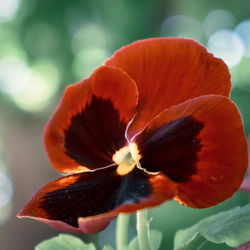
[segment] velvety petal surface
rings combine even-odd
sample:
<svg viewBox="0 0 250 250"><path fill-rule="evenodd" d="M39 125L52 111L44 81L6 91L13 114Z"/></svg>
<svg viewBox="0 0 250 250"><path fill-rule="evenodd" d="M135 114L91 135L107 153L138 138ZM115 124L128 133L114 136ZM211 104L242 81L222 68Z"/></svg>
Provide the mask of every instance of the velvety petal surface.
<svg viewBox="0 0 250 250"><path fill-rule="evenodd" d="M198 97L167 109L163 112L150 123L141 134L137 135L134 140L138 147L139 152L141 156L140 163L142 167L151 172L159 172L165 174L168 178L177 183L177 194L175 199L186 206L200 208L212 206L230 197L236 192L243 180L247 167L248 156L247 151L247 145L239 112L236 107L228 98L216 94Z"/></svg>
<svg viewBox="0 0 250 250"><path fill-rule="evenodd" d="M129 128L128 133L130 138L139 131L143 129L152 119L165 109L173 105L178 104L192 98L203 95L212 94L216 94L223 95L228 97L231 89L230 76L229 70L222 60L214 57L202 46L193 40L180 38L155 38L135 42L118 50L112 57L104 63L109 66L117 67L128 73L137 85L139 93L138 114Z"/></svg>
<svg viewBox="0 0 250 250"><path fill-rule="evenodd" d="M57 229L61 230L88 233L95 233L102 230L107 226L111 219L118 215L119 212L131 213L141 208L154 206L159 204L166 200L174 198L175 192L175 184L162 175L151 175L140 169L136 168L127 175L119 175L117 172L117 166L113 166L108 168L100 169L96 171L86 172L63 177L46 185L37 192L22 210L19 214L19 217L30 217L46 223Z"/></svg>
<svg viewBox="0 0 250 250"><path fill-rule="evenodd" d="M102 66L93 73L90 78L86 79L81 82L68 86L65 91L62 99L57 109L48 123L45 129L45 147L52 165L58 170L62 172L77 172L104 167L113 163L112 157L115 152L126 144L125 132L128 122L133 118L135 114L138 96L136 85L132 79L124 72L118 69Z"/></svg>

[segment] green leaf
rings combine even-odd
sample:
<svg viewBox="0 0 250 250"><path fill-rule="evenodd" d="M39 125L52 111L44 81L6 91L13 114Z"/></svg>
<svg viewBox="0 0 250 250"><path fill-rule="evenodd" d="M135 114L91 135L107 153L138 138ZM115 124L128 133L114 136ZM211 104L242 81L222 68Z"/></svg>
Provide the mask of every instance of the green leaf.
<svg viewBox="0 0 250 250"><path fill-rule="evenodd" d="M114 250L114 248L112 246L106 245L103 247L103 250Z"/></svg>
<svg viewBox="0 0 250 250"><path fill-rule="evenodd" d="M150 230L150 239L152 250L158 250L160 246L162 239L162 233L160 231L156 230Z"/></svg>
<svg viewBox="0 0 250 250"><path fill-rule="evenodd" d="M50 239L44 241L38 244L35 248L35 250L73 250L71 249L78 250L96 250L96 249L93 243L86 244L80 239L74 236L66 234L59 234L59 235Z"/></svg>
<svg viewBox="0 0 250 250"><path fill-rule="evenodd" d="M231 210L223 212L217 214L204 219L199 222L193 226L187 229L178 231L175 236L174 249L177 250L190 250L197 249L203 245L207 240L213 243L220 244L224 243L231 247L237 247L249 241L250 237L250 204L243 207L237 207Z"/></svg>
<svg viewBox="0 0 250 250"><path fill-rule="evenodd" d="M152 250L158 250L160 246L162 238L162 233L160 231L153 229L154 230L150 230L150 238L151 246ZM138 237L136 236L130 243L128 248L126 249L131 250L136 250L140 249L139 246Z"/></svg>

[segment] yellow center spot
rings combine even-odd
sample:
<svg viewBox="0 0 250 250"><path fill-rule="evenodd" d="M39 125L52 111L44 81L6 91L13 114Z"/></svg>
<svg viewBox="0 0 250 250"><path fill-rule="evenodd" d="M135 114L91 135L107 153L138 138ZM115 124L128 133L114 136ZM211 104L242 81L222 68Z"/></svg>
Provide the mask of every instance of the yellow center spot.
<svg viewBox="0 0 250 250"><path fill-rule="evenodd" d="M139 161L141 157L138 150L137 145L134 143L132 143L128 145L130 146L126 146L117 151L116 152L113 156L112 158L114 162L118 164L117 171L118 174L121 175L125 175L132 171L134 169L136 165Z"/></svg>

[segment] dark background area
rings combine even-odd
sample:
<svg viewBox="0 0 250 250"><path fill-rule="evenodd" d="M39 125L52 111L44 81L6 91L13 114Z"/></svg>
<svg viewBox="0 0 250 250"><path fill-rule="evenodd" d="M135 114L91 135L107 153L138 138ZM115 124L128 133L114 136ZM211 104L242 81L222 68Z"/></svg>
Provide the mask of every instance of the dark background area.
<svg viewBox="0 0 250 250"><path fill-rule="evenodd" d="M246 134L250 133L250 7L249 0L234 1L230 0L211 1L199 0L136 0L56 0L0 0L0 7L0 250L24 250L33 249L36 244L49 237L56 236L59 232L41 223L27 219L17 219L16 215L32 195L44 184L60 176L49 164L43 146L43 128L56 106L66 86L87 76L118 48L136 40L153 37L167 37L172 36L193 38L207 47L209 51L224 59L231 71L233 88L231 98L238 105L244 122ZM243 193L237 193L233 198L218 206L209 209L197 210L183 207L175 202L168 202L150 211L152 218L151 227L161 230L164 236L161 249L172 249L173 237L176 230L190 226L206 216L240 205L248 203L248 196ZM114 245L115 220L107 229L98 235L77 235L87 241L94 241L99 245L108 244ZM201 249L231 249L224 245L212 246L206 243ZM132 215L130 236L134 235L135 221Z"/></svg>

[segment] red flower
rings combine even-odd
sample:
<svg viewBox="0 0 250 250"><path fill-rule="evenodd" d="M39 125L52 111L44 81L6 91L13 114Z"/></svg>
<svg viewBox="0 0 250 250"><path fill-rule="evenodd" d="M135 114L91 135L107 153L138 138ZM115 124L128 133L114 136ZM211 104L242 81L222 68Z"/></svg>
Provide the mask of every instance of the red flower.
<svg viewBox="0 0 250 250"><path fill-rule="evenodd" d="M210 207L232 196L241 185L247 166L247 145L239 112L234 104L228 99L231 87L229 70L222 60L215 58L196 42L186 39L159 38L139 41L120 49L87 79L67 87L59 106L45 128L45 145L51 164L59 171L72 174L61 178L46 185L36 193L19 214L19 217L30 217L46 223L60 230L89 233L95 233L105 228L111 220L121 212L128 213L141 209L158 205L172 198L189 207L200 208Z"/></svg>

